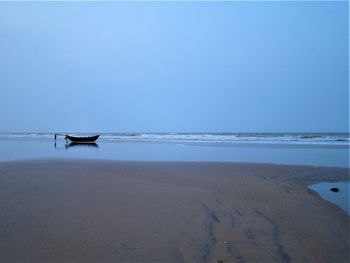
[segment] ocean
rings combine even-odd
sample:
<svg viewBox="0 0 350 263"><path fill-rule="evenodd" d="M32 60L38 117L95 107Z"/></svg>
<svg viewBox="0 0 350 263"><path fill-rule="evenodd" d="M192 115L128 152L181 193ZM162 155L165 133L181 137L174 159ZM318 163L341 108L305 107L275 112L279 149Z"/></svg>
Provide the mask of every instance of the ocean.
<svg viewBox="0 0 350 263"><path fill-rule="evenodd" d="M80 158L141 161L197 161L271 163L282 164L295 164L321 166L349 167L349 150L350 142L348 133L102 133L96 144L88 145L81 145L67 144L62 136L55 143L54 138L54 133L0 133L0 161L31 159L64 158Z"/></svg>

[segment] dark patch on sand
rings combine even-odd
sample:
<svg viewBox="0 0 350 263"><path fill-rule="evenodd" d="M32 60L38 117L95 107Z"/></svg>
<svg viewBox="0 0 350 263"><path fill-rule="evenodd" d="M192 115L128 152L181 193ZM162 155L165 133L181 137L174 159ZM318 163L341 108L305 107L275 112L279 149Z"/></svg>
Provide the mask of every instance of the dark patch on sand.
<svg viewBox="0 0 350 263"><path fill-rule="evenodd" d="M244 263L248 261L242 256L238 250L234 245L233 243L229 243L231 244L226 245L226 250L231 257L237 260L237 262L242 263Z"/></svg>
<svg viewBox="0 0 350 263"><path fill-rule="evenodd" d="M258 243L257 238L252 229L248 228L250 229L245 229L245 234L250 244L255 245L253 246L257 246Z"/></svg>
<svg viewBox="0 0 350 263"><path fill-rule="evenodd" d="M279 230L279 228L277 224L273 222L273 220L265 215L265 214L256 209L254 209L254 213L259 217L269 223L272 227L272 235L273 243L276 248L277 256L280 258L281 262L290 263L292 260L290 256L284 251L284 248L280 241Z"/></svg>
<svg viewBox="0 0 350 263"><path fill-rule="evenodd" d="M205 220L204 227L205 225L205 230L204 230L206 234L205 237L206 237L203 243L201 251L201 256L202 262L208 262L208 260L212 251L216 244L215 230L215 226L220 222L214 211L208 208L207 204L201 203L202 207L205 213Z"/></svg>

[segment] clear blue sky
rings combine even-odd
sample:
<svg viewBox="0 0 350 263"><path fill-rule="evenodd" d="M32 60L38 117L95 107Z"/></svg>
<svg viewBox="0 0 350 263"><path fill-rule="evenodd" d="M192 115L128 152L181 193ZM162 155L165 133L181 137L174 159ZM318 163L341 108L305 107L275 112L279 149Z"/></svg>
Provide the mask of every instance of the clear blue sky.
<svg viewBox="0 0 350 263"><path fill-rule="evenodd" d="M348 78L349 74L348 53L348 2L131 2L127 3L117 2L0 2L0 131L11 132L41 131L114 132L138 131L159 132L236 132L253 131L257 132L348 131Z"/></svg>

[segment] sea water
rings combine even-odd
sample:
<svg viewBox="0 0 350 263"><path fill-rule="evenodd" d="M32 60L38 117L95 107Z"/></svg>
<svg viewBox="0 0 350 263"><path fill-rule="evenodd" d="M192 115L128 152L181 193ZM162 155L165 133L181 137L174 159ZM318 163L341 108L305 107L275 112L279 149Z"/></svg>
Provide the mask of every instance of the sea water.
<svg viewBox="0 0 350 263"><path fill-rule="evenodd" d="M0 161L28 159L57 158L79 158L121 160L152 161L203 161L226 162L244 162L267 163L343 167L349 167L349 146L350 142L348 134L332 133L255 133L102 133L96 144L84 145L67 144L63 137L58 137L58 141L54 141L54 133L0 133Z"/></svg>
<svg viewBox="0 0 350 263"><path fill-rule="evenodd" d="M316 191L322 198L328 201L337 205L338 206L350 215L349 198L349 193L350 183L348 182L321 182L323 183L319 183L309 186L312 190ZM340 192L334 192L330 190L332 188L338 188Z"/></svg>

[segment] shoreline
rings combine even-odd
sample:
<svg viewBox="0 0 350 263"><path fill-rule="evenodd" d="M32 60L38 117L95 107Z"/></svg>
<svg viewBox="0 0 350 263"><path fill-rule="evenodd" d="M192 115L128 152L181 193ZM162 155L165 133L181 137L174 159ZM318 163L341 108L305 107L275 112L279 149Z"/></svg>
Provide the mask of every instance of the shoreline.
<svg viewBox="0 0 350 263"><path fill-rule="evenodd" d="M66 159L47 159L0 162L0 191L2 201L0 205L0 235L0 261L91 261L107 262L114 261L173 261L227 262L231 261L262 262L298 262L302 261L321 262L345 262L349 260L349 217L343 210L325 200L306 186L320 182L348 181L349 168L251 163L207 162L154 162Z"/></svg>
<svg viewBox="0 0 350 263"><path fill-rule="evenodd" d="M131 164L173 164L212 164L235 165L256 165L269 166L298 168L323 169L332 169L347 170L350 172L350 167L334 166L330 166L307 164L292 164L284 163L262 162L240 161L209 161L205 160L201 161L197 161L189 160L191 161L175 160L124 160L96 158L72 157L50 157L48 158L26 158L6 160L0 160L0 165L10 163L39 163L48 162L52 163L59 162L79 162L83 163L85 162L102 163ZM350 181L350 173L348 178L344 181Z"/></svg>
<svg viewBox="0 0 350 263"><path fill-rule="evenodd" d="M113 143L102 141L98 143L97 147L91 147L87 148L79 145L72 147L63 143L56 144L52 141L6 141L0 141L0 148L8 149L0 154L0 160L8 161L13 160L36 159L34 160L50 158L53 159L71 158L97 160L141 161L175 161L226 162L267 163L278 164L307 165L349 168L348 155L347 148L311 147L298 146L292 148L285 146L250 145L249 147L237 145L233 146L224 146L208 144L202 146L197 144L155 143L141 143L135 142L125 143Z"/></svg>

